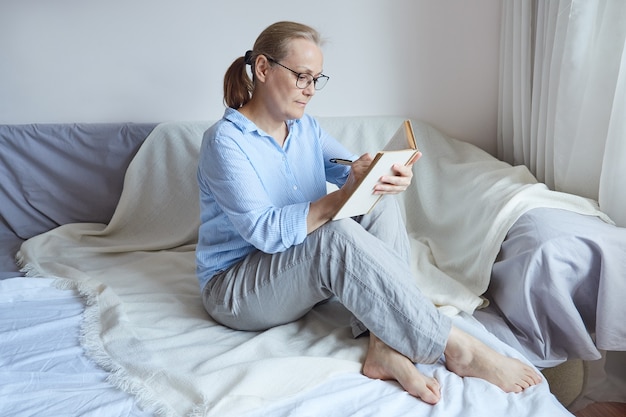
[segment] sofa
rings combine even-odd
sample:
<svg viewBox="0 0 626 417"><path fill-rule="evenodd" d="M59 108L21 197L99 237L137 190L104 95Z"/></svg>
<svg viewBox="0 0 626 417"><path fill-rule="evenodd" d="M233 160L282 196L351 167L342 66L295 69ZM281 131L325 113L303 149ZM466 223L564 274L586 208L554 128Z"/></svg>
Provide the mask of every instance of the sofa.
<svg viewBox="0 0 626 417"><path fill-rule="evenodd" d="M51 291L74 291L85 304L83 314L91 317L70 324L82 334L75 342L104 374L115 390L127 391L137 415L152 413L163 415L253 415L271 409L274 415L307 415L290 398L319 407L349 374L358 379L364 344L358 340L345 341L344 331L346 312L330 302L282 333L241 336L220 328L212 337L224 347L204 362L217 368L209 371L197 362L188 372L207 372L194 377L175 372L165 373L157 388L145 380L158 380L160 367L145 371L153 376L146 378L138 363L160 363L158 358L147 359L150 346L137 335L149 334L133 323L138 296L127 303L139 288L120 287L142 279L156 259L163 263L149 273L172 274L153 282L161 286L158 293L146 293L146 299L153 298L155 308L176 305L179 323L184 323L186 313L208 320L199 308L199 294L192 279L197 206L194 196L194 172L199 140L210 122L0 125L0 279L13 282L14 295L2 301L5 307L29 309L19 288L32 276L42 278ZM583 376L582 360L561 354L537 359L503 313L489 300L489 277L494 264L505 261L499 247L514 235L519 220L545 209L562 210L610 222L593 201L548 190L523 167L511 167L474 146L449 137L428 124L413 119L417 142L424 155L415 166L415 186L401 199L405 220L415 251L413 267L420 287L442 311L508 354L519 355L545 371L551 391L544 386L525 396L503 398L519 404L519 415L570 415L565 408L581 392ZM357 152L375 152L405 119L399 116L319 118L321 126ZM389 410L384 415L402 415L401 408L385 401L386 391L415 407L395 385L386 383L381 391L358 390L357 398L372 398L371 409L360 415L377 415L376 410ZM275 369L277 379L283 381L300 365L310 374L293 379L293 388L271 382L259 389L261 369ZM176 348L173 337L159 353L173 360L199 354L188 345ZM133 350L133 360L110 356L121 339L147 348ZM85 329L85 322L102 330L107 320L115 321L109 338ZM193 381L209 381L225 388L204 391L189 388ZM455 388L460 398L482 390L465 381ZM355 412L351 405L330 401L326 412ZM249 344L255 362L239 362ZM427 372L444 375L446 366L439 362L439 368L427 368ZM198 318L184 330L191 333L203 324ZM19 381L21 369L9 367L9 375ZM448 415L472 415L450 406ZM164 245L151 240L159 230L169 236L160 236ZM140 202L152 207L150 213L138 212ZM182 392L179 397L165 393L174 386ZM29 323L20 331L33 331L38 323ZM107 270L114 271L117 277L107 282ZM477 231L467 225L469 219L480 225ZM124 222L131 218L141 217L137 225ZM180 264L186 275L171 272ZM293 352L282 351L285 345L295 345ZM12 324L3 321L3 334ZM311 363L298 361L297 357L308 357ZM218 356L227 362L210 362ZM332 355L333 363L320 360ZM140 253L151 258L131 258ZM418 416L432 413L425 408ZM4 407L18 407L15 401ZM304 346L292 341L302 339ZM140 262L142 270L133 269Z"/></svg>

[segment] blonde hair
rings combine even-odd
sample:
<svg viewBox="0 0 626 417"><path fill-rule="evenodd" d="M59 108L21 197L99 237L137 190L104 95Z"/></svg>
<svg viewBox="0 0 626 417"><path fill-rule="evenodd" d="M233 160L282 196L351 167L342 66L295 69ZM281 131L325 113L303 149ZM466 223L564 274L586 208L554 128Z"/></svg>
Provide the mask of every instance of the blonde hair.
<svg viewBox="0 0 626 417"><path fill-rule="evenodd" d="M289 43L295 39L306 39L321 47L323 42L319 33L313 28L303 24L289 21L281 21L273 24L266 28L258 37L254 44L253 49L235 60L226 71L224 78L224 103L231 108L238 109L251 99L254 88L254 66L257 58L260 54L280 62L288 53ZM246 65L252 65L252 80L246 70Z"/></svg>

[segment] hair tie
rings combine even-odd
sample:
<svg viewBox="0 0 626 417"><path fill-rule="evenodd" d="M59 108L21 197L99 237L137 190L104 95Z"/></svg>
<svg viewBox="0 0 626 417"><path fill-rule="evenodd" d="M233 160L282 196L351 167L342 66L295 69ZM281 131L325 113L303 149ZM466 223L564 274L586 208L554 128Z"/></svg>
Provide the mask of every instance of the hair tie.
<svg viewBox="0 0 626 417"><path fill-rule="evenodd" d="M252 57L253 51L251 50L247 50L244 56L244 61L246 65L251 65L253 64Z"/></svg>

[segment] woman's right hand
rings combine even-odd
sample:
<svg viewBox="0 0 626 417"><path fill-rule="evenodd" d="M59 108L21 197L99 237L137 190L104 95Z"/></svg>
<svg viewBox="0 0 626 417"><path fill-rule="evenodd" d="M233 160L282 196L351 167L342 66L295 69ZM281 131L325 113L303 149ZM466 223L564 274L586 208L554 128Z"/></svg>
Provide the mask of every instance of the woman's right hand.
<svg viewBox="0 0 626 417"><path fill-rule="evenodd" d="M351 170L347 180L345 184L341 187L341 191L347 196L351 195L352 192L365 175L369 167L373 160L373 157L369 153L365 153L356 160L352 162L351 166Z"/></svg>
<svg viewBox="0 0 626 417"><path fill-rule="evenodd" d="M346 182L341 188L328 194L316 201L311 202L307 219L307 233L310 233L329 221L350 196L359 182L365 175L373 159L369 154L364 154L352 163L350 173Z"/></svg>

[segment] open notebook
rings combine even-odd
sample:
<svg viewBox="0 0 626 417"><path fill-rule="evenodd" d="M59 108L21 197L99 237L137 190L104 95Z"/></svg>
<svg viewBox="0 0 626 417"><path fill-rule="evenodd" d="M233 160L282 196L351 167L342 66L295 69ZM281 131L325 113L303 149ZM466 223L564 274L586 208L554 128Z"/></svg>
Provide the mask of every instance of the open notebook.
<svg viewBox="0 0 626 417"><path fill-rule="evenodd" d="M366 214L370 212L376 204L383 196L374 194L372 189L383 175L392 175L392 171L391 167L395 164L407 165L413 162L417 156L418 151L412 126L410 120L405 120L391 138L383 149L377 153L366 174L359 183L357 187L333 217L334 220Z"/></svg>

